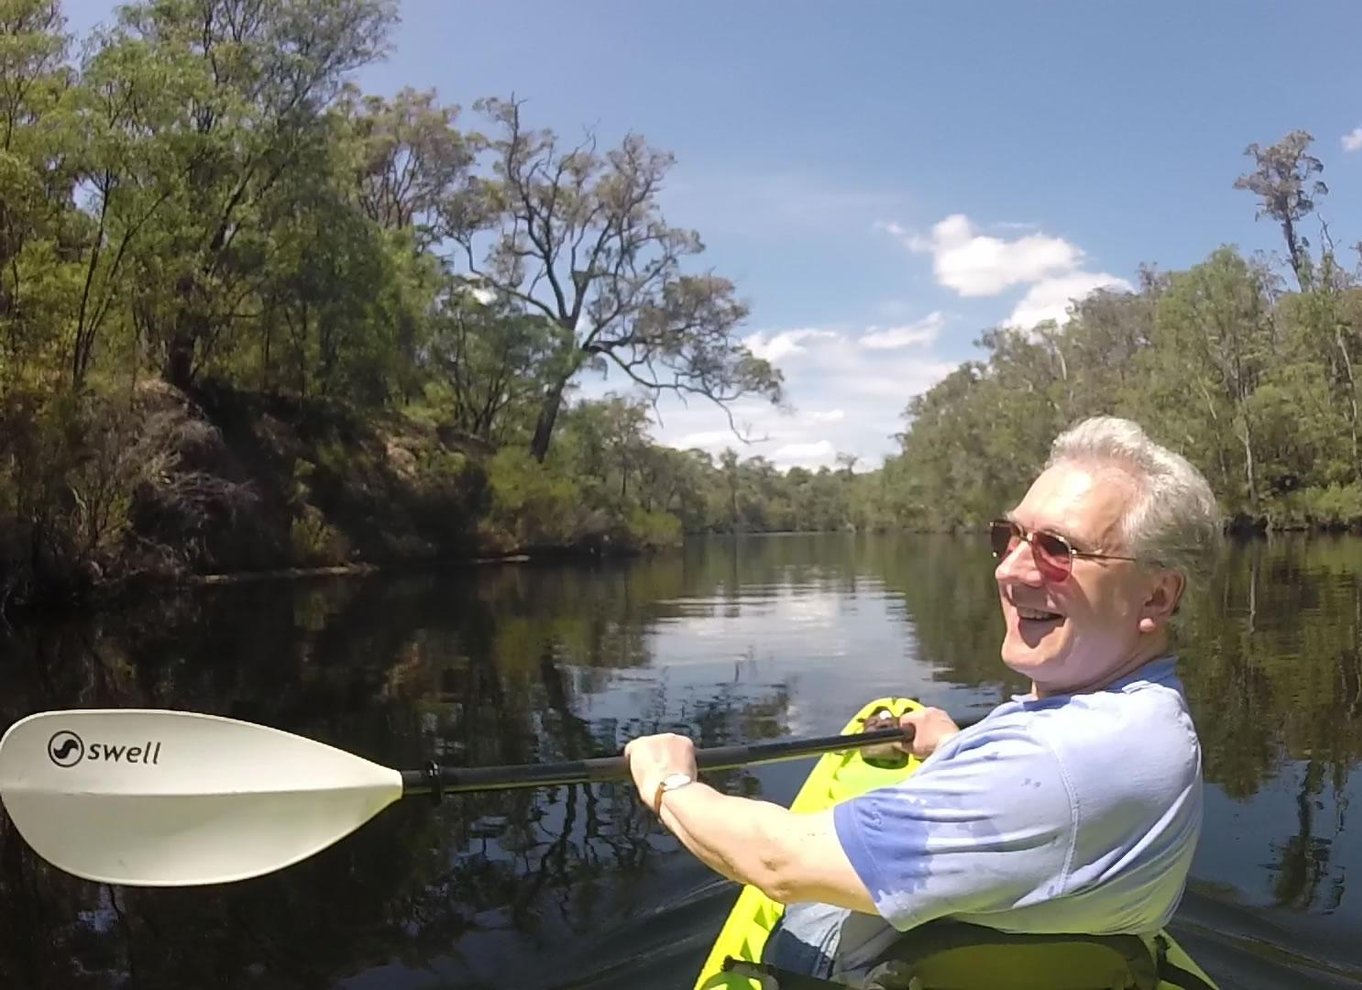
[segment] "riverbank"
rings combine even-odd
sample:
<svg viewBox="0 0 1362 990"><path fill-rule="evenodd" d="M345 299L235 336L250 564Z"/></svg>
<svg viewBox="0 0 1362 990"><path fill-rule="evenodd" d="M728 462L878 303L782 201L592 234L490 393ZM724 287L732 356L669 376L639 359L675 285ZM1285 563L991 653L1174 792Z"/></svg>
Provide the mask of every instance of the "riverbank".
<svg viewBox="0 0 1362 990"><path fill-rule="evenodd" d="M187 392L149 378L128 391L94 390L72 397L50 391L8 396L0 406L0 429L8 455L0 481L0 616L93 607L171 586L543 558L595 559L679 546L687 534L819 532L975 532L977 511L949 521L921 509L900 463L876 471L777 469L763 458L678 450L652 443L626 404L587 403L568 409L558 442L543 463L532 459L521 437L499 443L451 430L436 408L418 403L366 409L332 399L246 391L209 379ZM1232 514L1232 534L1358 531L1362 504L1351 488L1294 490L1264 502L1262 512Z"/></svg>
<svg viewBox="0 0 1362 990"><path fill-rule="evenodd" d="M649 515L614 513L555 475L555 469L529 460L520 450L493 451L488 444L401 411L357 410L342 402L247 392L209 381L189 393L150 379L125 396L92 393L66 408L36 403L27 421L14 417L15 434L30 440L0 518L0 610L9 615L89 607L167 585L206 584L432 565L467 565L525 560L540 555L593 557L633 553L680 543L679 526L660 525Z"/></svg>

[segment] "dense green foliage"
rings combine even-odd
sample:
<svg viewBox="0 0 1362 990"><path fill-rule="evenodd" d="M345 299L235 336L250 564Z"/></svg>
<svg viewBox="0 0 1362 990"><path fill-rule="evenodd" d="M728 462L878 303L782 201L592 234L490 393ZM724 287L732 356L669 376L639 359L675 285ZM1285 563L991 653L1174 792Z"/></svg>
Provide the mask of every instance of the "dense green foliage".
<svg viewBox="0 0 1362 990"><path fill-rule="evenodd" d="M896 521L932 529L976 525L1016 498L1044 459L1049 443L1063 427L1094 414L1122 415L1139 421L1156 439L1184 454L1205 473L1226 512L1243 527L1355 527L1362 523L1362 448L1359 444L1359 391L1354 369L1362 353L1362 281L1344 268L1325 231L1325 247L1315 259L1300 226L1326 188L1310 178L1324 166L1306 153L1310 136L1296 131L1269 149L1248 148L1258 167L1234 184L1260 196L1260 215L1280 222L1297 288L1292 292L1264 259L1247 259L1232 247L1222 247L1190 270L1168 273L1144 270L1136 292L1100 292L1076 304L1066 325L1045 324L1027 333L1005 328L988 331L979 342L984 357L964 364L934 388L909 402L902 454L885 463L883 483Z"/></svg>
<svg viewBox="0 0 1362 990"><path fill-rule="evenodd" d="M113 578L563 548L615 549L675 543L686 532L971 527L1018 495L1058 428L1094 412L1130 413L1204 469L1232 514L1255 525L1350 525L1362 520L1362 451L1354 364L1362 343L1362 291L1327 241L1316 251L1304 234L1326 189L1304 133L1249 152L1255 167L1236 182L1283 231L1294 291L1265 263L1225 247L1188 272L1144 272L1138 292L1097 294L1078 305L1066 326L988 330L978 343L984 353L908 404L901 452L878 471L779 469L762 458L669 449L650 440L648 403L667 391L724 404L746 395L781 400L782 375L740 343L746 310L731 282L693 262L704 249L698 233L667 224L657 197L673 159L633 134L604 151L592 135L572 147L524 123L519 102L481 99L470 124L432 93L362 94L347 75L384 53L396 12L391 0L138 0L81 43L67 36L57 0L0 0L0 602L50 588L66 592ZM633 391L586 402L575 392L583 376L606 369Z"/></svg>
<svg viewBox="0 0 1362 990"><path fill-rule="evenodd" d="M724 403L749 394L779 400L781 375L743 347L734 332L747 313L727 279L687 267L703 248L697 233L667 225L656 198L672 159L633 135L606 151L592 139L565 149L551 132L526 129L516 102L480 101L481 132L428 92L368 97L347 82L348 73L382 55L396 14L392 0L138 0L78 45L67 34L57 0L0 0L0 600L138 574L325 563L538 547L675 542L685 518L702 518L691 457L649 447L641 407L631 399L573 405L580 375L609 365L645 395L671 391Z"/></svg>

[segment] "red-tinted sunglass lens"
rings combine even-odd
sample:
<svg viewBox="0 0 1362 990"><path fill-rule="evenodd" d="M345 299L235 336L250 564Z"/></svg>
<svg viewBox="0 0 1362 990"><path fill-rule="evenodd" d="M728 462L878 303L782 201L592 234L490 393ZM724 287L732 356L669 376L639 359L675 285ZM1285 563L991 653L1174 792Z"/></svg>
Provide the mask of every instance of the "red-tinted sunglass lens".
<svg viewBox="0 0 1362 990"><path fill-rule="evenodd" d="M1052 582L1060 582L1068 578L1072 568L1072 558L1071 549L1065 541L1051 534L1039 532L1032 534L1030 539L1037 566L1045 580Z"/></svg>
<svg viewBox="0 0 1362 990"><path fill-rule="evenodd" d="M999 559L1005 557L1016 545L1020 538L1020 534L1015 524L1005 521L994 521L990 527L990 535L991 549L994 556Z"/></svg>

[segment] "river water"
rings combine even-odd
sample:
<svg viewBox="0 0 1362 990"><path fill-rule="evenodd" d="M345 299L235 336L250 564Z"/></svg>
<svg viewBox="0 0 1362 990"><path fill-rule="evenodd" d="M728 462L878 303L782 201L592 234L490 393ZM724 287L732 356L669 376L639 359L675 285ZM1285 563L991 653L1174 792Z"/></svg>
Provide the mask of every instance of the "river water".
<svg viewBox="0 0 1362 990"><path fill-rule="evenodd" d="M248 583L170 594L90 619L14 629L0 643L3 725L34 711L66 707L163 707L230 715L319 739L389 766L514 764L613 754L636 733L681 730L707 744L836 732L867 699L905 693L970 719L1025 686L997 661L1002 626L984 541L970 537L806 535L700 541L651 559L606 564L502 565L397 576ZM47 866L0 818L0 983L19 988L580 988L688 988L735 895L658 829L624 785L600 784L402 801L315 858L259 879L219 887L147 890L89 884ZM1172 931L1223 987L1362 987L1362 834L1348 813L1362 791L1362 539L1293 537L1236 545L1181 618L1182 671L1206 754L1207 816L1190 887ZM715 775L725 789L787 802L812 763L807 760Z"/></svg>

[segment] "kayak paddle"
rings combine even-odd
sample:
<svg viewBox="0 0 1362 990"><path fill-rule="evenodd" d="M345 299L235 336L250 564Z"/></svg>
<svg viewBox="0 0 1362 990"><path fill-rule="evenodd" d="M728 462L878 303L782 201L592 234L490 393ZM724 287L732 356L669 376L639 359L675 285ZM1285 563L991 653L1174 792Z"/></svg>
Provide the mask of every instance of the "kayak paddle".
<svg viewBox="0 0 1362 990"><path fill-rule="evenodd" d="M420 770L395 771L323 743L269 727L213 715L168 710L116 709L55 711L33 714L13 724L0 740L0 799L21 836L43 859L76 876L95 881L134 886L187 886L241 881L290 866L336 843L400 797L628 779L628 762L622 756L537 765L476 768L440 767L433 763ZM699 769L727 769L911 739L912 732L895 727L855 734L773 741L696 750Z"/></svg>

